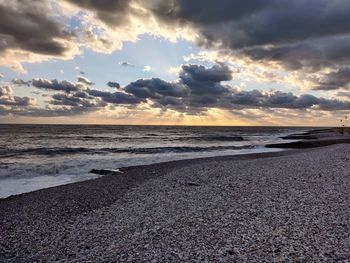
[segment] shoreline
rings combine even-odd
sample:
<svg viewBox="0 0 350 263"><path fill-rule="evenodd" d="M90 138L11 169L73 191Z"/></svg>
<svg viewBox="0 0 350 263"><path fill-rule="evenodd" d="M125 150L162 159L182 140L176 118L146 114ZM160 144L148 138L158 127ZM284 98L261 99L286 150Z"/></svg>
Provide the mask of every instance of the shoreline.
<svg viewBox="0 0 350 263"><path fill-rule="evenodd" d="M62 125L63 134L54 134L52 128L41 128L36 126L31 129L25 129L17 131L33 138L27 147L16 149L9 145L9 150L4 148L1 154L4 159L1 167L0 198L4 198L14 195L91 179L101 176L97 173L88 173L93 170L115 169L123 167L163 162L174 160L202 158L213 156L222 156L246 154L259 152L280 151L279 149L268 149L263 146L269 142L280 142L274 140L277 136L287 134L291 132L303 132L305 128L293 130L262 128L256 131L254 127L234 130L217 128L210 130L203 129L177 130L177 128L156 130L144 128L140 131L135 132L136 140L132 140L127 128L113 130L113 134L92 128L85 131L68 129ZM91 134L87 136L75 134L79 132ZM168 138L163 135L168 133L172 135ZM11 132L7 130L6 134L11 137ZM181 130L184 134L176 134ZM48 136L50 129L53 134ZM90 136L92 134L103 134Z"/></svg>
<svg viewBox="0 0 350 263"><path fill-rule="evenodd" d="M298 140L296 141L271 144L267 144L260 152L252 153L244 153L234 154L203 157L197 157L167 161L162 161L149 164L145 164L133 166L127 166L118 168L117 170L123 173L131 169L135 169L165 163L180 162L184 161L193 162L197 160L217 158L223 159L226 158L256 158L265 155L269 158L270 154L275 154L279 155L279 153L292 151L309 148L313 148L327 146L342 143L350 143L350 136L338 137L334 137L335 130L331 128L320 128L316 129L312 129L302 133L296 134L291 134L286 136L280 137L280 139L287 140ZM72 184L81 183L87 181L96 180L108 175L117 176L121 174L113 170L103 169L92 169L89 174L96 174L95 178L86 179L78 181L60 184L37 189L29 191L11 195L4 197L0 197L0 201L5 199L12 198L19 195L32 193L40 190L51 189ZM266 148L266 152L262 150Z"/></svg>
<svg viewBox="0 0 350 263"><path fill-rule="evenodd" d="M263 151L251 153L247 153L231 154L214 156L200 157L193 157L182 159L161 161L147 164L134 165L128 166L120 167L116 169L93 169L89 171L90 174L96 176L91 176L91 178L55 185L41 188L29 191L16 194L12 194L8 196L4 197L0 197L0 201L6 199L25 194L29 194L37 191L59 187L73 184L80 183L87 181L96 180L106 176L118 176L127 171L132 170L139 168L143 168L154 165L173 163L182 162L192 162L197 160L217 158L253 158L256 156L265 155L269 156L269 154L279 153L289 151L294 149L276 149L271 151L271 149L267 149Z"/></svg>
<svg viewBox="0 0 350 263"><path fill-rule="evenodd" d="M168 161L154 163L142 165L128 166L115 169L118 171L108 170L95 170L106 174L95 173L101 176L99 177L70 183L36 190L28 192L12 195L4 198L0 198L0 203L7 200L19 198L19 197L39 192L44 192L52 190L59 190L62 186L63 188L76 185L81 187L84 183L89 184L99 181L104 178L108 177L112 177L116 180L131 176L136 177L132 179L141 182L147 180L149 171L157 171L162 170L161 174L154 172L149 172L153 175L149 177L156 177L179 166L189 165L195 163L205 163L209 161L235 161L278 157L297 153L308 149L281 149L281 151L263 152L243 154L228 155L205 157L192 158Z"/></svg>

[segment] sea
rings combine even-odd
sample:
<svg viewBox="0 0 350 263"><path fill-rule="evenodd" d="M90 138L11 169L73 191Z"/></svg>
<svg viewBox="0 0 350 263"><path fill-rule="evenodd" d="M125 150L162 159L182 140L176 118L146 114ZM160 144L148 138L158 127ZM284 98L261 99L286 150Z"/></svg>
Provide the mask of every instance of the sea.
<svg viewBox="0 0 350 263"><path fill-rule="evenodd" d="M0 124L0 198L50 187L96 178L101 175L90 173L91 169L117 170L117 168L156 163L175 160L206 157L256 153L263 152L280 151L283 149L273 149L265 148L265 144L283 142L280 137L290 134L304 132L312 128L286 127L246 127L180 126L129 126L79 125L18 125Z"/></svg>

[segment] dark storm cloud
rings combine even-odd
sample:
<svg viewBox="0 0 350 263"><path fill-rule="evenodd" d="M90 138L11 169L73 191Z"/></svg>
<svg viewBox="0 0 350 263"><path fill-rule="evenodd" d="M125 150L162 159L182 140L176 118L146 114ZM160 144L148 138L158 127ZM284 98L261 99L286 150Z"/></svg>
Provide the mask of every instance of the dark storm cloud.
<svg viewBox="0 0 350 263"><path fill-rule="evenodd" d="M325 74L323 78L317 80L317 86L313 89L318 90L330 90L345 89L349 89L350 87L350 68L342 68L337 71L326 74Z"/></svg>
<svg viewBox="0 0 350 263"><path fill-rule="evenodd" d="M350 36L339 36L326 39L318 39L306 40L298 43L267 47L256 47L242 50L240 53L250 58L254 61L263 61L267 62L272 61L281 63L287 70L299 70L305 68L313 71L317 71L325 67L341 67L348 64L350 61Z"/></svg>
<svg viewBox="0 0 350 263"><path fill-rule="evenodd" d="M180 105L180 100L174 98L187 98L191 97L195 101L204 100L209 101L207 100L213 101L219 95L227 92L227 89L220 84L221 81L227 81L232 79L232 73L228 67L224 65L218 64L209 69L202 66L192 65L183 65L180 74L180 80L177 82L167 82L158 78L146 79L141 79L131 83L125 87L125 91L134 95L139 98L146 99L152 99L159 105Z"/></svg>
<svg viewBox="0 0 350 263"><path fill-rule="evenodd" d="M69 96L68 96L65 94L55 94L52 96L53 102L52 100L51 104L58 105L75 106L79 106L79 104L81 100L79 97Z"/></svg>
<svg viewBox="0 0 350 263"><path fill-rule="evenodd" d="M120 88L120 84L118 82L114 82L110 81L106 84L108 87L115 88L119 89Z"/></svg>
<svg viewBox="0 0 350 263"><path fill-rule="evenodd" d="M79 92L75 92L73 95L74 97L83 98L89 98L89 97L88 93L87 93L83 91L77 91Z"/></svg>
<svg viewBox="0 0 350 263"><path fill-rule="evenodd" d="M182 67L182 71L180 75L180 78L187 78L187 76L194 80L194 81L209 82L213 83L217 82L226 81L232 80L232 72L229 68L229 67L223 64L219 64L215 65L211 68L205 68L204 66L196 65L183 65Z"/></svg>
<svg viewBox="0 0 350 263"><path fill-rule="evenodd" d="M348 101L341 101L333 99L331 99L319 98L317 108L320 110L328 111L345 110L350 110L350 102Z"/></svg>
<svg viewBox="0 0 350 263"><path fill-rule="evenodd" d="M220 82L232 80L232 72L224 65L220 64L208 69L202 66L192 65L183 65L179 81L175 82L169 82L159 79L141 79L131 83L125 87L125 91L139 98L148 99L152 102L154 107L161 108L165 107L182 112L193 113L204 111L209 108L220 108L230 110L236 110L248 108L252 109L257 108L272 108L295 109L305 110L306 109L331 110L350 109L350 102L342 102L342 101L319 98L309 94L305 94L298 96L291 93L287 93L279 91L267 92L263 92L258 90L246 91L240 91L227 85L223 86Z"/></svg>
<svg viewBox="0 0 350 263"><path fill-rule="evenodd" d="M151 6L151 10L162 20L169 23L177 22L182 23L190 23L201 25L207 25L225 22L226 21L237 20L254 13L266 7L272 1L266 0L253 0L248 1L242 0L222 0L218 1L206 0L194 0L190 1L186 0L168 0L164 1L159 1L159 6Z"/></svg>
<svg viewBox="0 0 350 263"><path fill-rule="evenodd" d="M325 0L313 0L309 1L301 0L259 0L245 1L241 0L199 1L185 1L165 0L167 1L159 1L158 6L152 6L154 14L163 21L170 23L178 22L181 23L189 23L199 30L208 42L218 42L224 45L235 49L252 46L283 43L288 43L311 38L317 38L327 36L332 36L349 33L350 29L350 19L349 15L350 7L350 2L346 0L337 0L333 1Z"/></svg>
<svg viewBox="0 0 350 263"><path fill-rule="evenodd" d="M88 9L96 12L98 18L103 21L107 24L111 26L116 26L128 22L128 12L130 12L130 6L129 4L133 1L127 0L65 0L72 3L80 7Z"/></svg>
<svg viewBox="0 0 350 263"><path fill-rule="evenodd" d="M350 109L350 102L344 102L337 100L331 100L322 98L318 98L314 96L309 94L305 94L298 96L290 92L287 93L279 91L275 91L266 93L256 90L250 91L232 91L232 105L240 106L250 108L273 108L296 109L304 109L313 108L321 110L329 110Z"/></svg>
<svg viewBox="0 0 350 263"><path fill-rule="evenodd" d="M41 54L60 56L66 51L66 47L61 44L57 39L70 39L70 34L64 31L61 25L49 18L46 8L47 3L41 0L31 1L18 0L16 1L11 1L0 3L0 36L1 40L0 45L0 52L10 48L17 48Z"/></svg>
<svg viewBox="0 0 350 263"><path fill-rule="evenodd" d="M271 109L275 108L284 109L296 109L301 110L310 109L331 111L338 110L350 110L350 102L321 98L319 98L309 94L304 94L297 96L290 92L287 93L279 91L267 92L262 92L257 90L247 91L233 91L229 92L224 96L214 97L210 97L206 100L203 101L203 97L200 97L201 100L193 102L193 98L190 98L189 103L190 101L189 107L204 108L220 108L229 110L244 109Z"/></svg>
<svg viewBox="0 0 350 263"><path fill-rule="evenodd" d="M96 100L90 97L84 98L78 96L67 94L54 94L52 97L52 102L51 100L50 104L55 105L62 105L76 107L83 107L87 108L94 107L104 107L108 105L104 102L100 100Z"/></svg>
<svg viewBox="0 0 350 263"><path fill-rule="evenodd" d="M113 93L105 91L95 90L89 90L88 92L90 96L95 97L101 98L104 101L108 103L117 104L124 104L124 105L128 104L132 105L134 104L138 104L146 100L133 96L135 95L119 92L115 92Z"/></svg>
<svg viewBox="0 0 350 263"><path fill-rule="evenodd" d="M162 80L158 78L154 78L150 79L140 79L136 81L131 83L125 87L125 91L134 95L139 98L145 99L146 98L157 98L161 96L181 97L186 95L186 90L178 84L174 83L170 83Z"/></svg>
<svg viewBox="0 0 350 263"><path fill-rule="evenodd" d="M41 89L54 90L59 91L63 91L69 93L75 91L80 91L82 87L78 84L75 84L66 80L61 81L55 80L57 79L49 80L41 78L35 78L37 79L33 79L32 82L31 82L34 87Z"/></svg>
<svg viewBox="0 0 350 263"><path fill-rule="evenodd" d="M246 1L240 0L199 1L201 0L185 1L166 0L156 2L156 4L144 3L145 6L151 10L160 23L164 23L171 27L189 26L198 32L197 42L202 46L218 48L234 56L239 55L250 58L257 62L276 62L284 66L286 70L304 70L319 71L326 67L337 69L350 64L350 0L312 0L308 1L302 0L267 0L263 1L257 0Z"/></svg>
<svg viewBox="0 0 350 263"><path fill-rule="evenodd" d="M188 86L192 94L202 94L200 95L208 94L212 94L224 93L228 90L221 85L220 84L221 81L228 81L232 79L232 72L227 66L223 65L216 65L208 69L202 66L194 65L183 65L180 74L180 78L182 83Z"/></svg>

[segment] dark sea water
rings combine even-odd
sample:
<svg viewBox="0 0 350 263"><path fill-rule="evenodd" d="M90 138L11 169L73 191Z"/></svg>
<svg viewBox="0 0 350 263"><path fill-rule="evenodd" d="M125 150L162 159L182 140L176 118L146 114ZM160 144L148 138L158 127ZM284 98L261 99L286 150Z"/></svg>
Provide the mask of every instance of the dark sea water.
<svg viewBox="0 0 350 263"><path fill-rule="evenodd" d="M52 125L0 125L0 198L11 195L48 187L94 178L97 176L88 172L92 169L109 169L113 170L122 167L190 158L243 154L279 150L264 148L265 144L283 141L278 137L289 134L309 130L309 128L253 127L222 127L134 126Z"/></svg>

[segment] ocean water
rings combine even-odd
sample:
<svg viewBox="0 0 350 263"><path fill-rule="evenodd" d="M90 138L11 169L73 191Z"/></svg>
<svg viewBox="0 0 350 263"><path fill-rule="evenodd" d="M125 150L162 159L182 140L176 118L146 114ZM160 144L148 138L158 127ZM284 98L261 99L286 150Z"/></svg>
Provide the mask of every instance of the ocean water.
<svg viewBox="0 0 350 263"><path fill-rule="evenodd" d="M8 125L2 124L0 128L0 198L44 188L95 178L99 175L89 173L93 169L117 169L123 167L190 158L255 153L260 152L277 151L280 149L267 149L263 145L282 141L279 137L289 134L310 130L306 128L274 127L223 127L157 126L112 126L72 125Z"/></svg>

